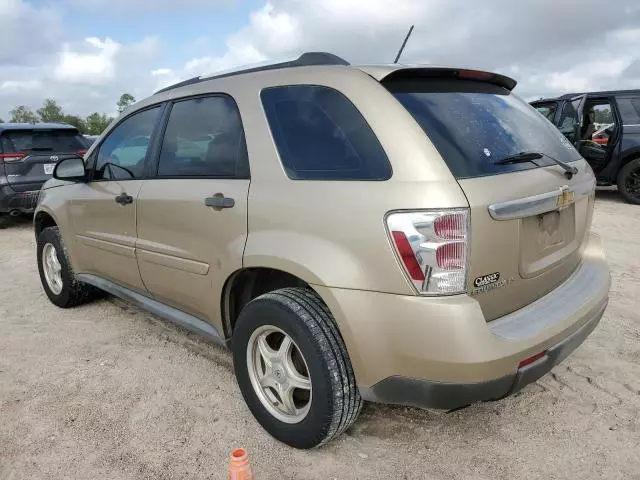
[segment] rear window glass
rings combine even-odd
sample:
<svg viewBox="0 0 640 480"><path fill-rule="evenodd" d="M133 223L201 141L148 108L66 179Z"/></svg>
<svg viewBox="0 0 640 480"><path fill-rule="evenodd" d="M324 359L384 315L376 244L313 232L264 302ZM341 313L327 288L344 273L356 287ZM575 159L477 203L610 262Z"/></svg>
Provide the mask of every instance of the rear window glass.
<svg viewBox="0 0 640 480"><path fill-rule="evenodd" d="M620 113L625 124L636 124L640 123L640 98L620 97L616 99L619 109Z"/></svg>
<svg viewBox="0 0 640 480"><path fill-rule="evenodd" d="M549 122L545 121L535 109L504 88L486 83L467 80L447 80L419 78L404 79L400 78L387 81L385 85L394 96L409 112L422 128L439 152L456 178L467 178L498 174L546 166L555 164L549 156L565 162L577 161L581 157L569 141ZM524 163L495 164L495 162L525 152L542 153L545 157Z"/></svg>
<svg viewBox="0 0 640 480"><path fill-rule="evenodd" d="M261 98L275 143L286 173L291 179L302 180L385 180L390 178L392 173L390 163L376 136L355 106L341 93L328 87L307 85L268 88L262 91Z"/></svg>
<svg viewBox="0 0 640 480"><path fill-rule="evenodd" d="M3 152L35 152L39 151L48 152L73 152L86 149L88 145L84 138L75 130L17 130L15 131L6 131L2 133L1 139Z"/></svg>

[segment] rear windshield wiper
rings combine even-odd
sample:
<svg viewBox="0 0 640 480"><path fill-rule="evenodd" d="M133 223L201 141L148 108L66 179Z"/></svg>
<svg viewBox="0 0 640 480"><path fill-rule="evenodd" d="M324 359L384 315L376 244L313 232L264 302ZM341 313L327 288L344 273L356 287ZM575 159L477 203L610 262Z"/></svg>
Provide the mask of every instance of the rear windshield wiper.
<svg viewBox="0 0 640 480"><path fill-rule="evenodd" d="M34 147L29 149L29 150L34 151L51 151L54 149L50 147Z"/></svg>
<svg viewBox="0 0 640 480"><path fill-rule="evenodd" d="M530 162L534 160L543 158L543 154L535 152L521 152L514 155L508 156L500 160L495 161L493 165L502 165L514 163L519 163Z"/></svg>
<svg viewBox="0 0 640 480"><path fill-rule="evenodd" d="M502 165L512 163L520 163L527 162L546 157L548 158L565 170L565 175L569 180L574 175L578 173L578 169L566 163L546 154L535 152L521 152L515 155L509 156L495 162L493 163L496 165Z"/></svg>

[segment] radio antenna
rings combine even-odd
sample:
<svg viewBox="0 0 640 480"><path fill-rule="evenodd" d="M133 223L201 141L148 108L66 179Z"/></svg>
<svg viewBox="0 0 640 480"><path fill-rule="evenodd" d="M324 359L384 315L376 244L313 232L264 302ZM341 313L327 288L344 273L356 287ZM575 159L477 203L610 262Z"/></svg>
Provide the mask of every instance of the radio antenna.
<svg viewBox="0 0 640 480"><path fill-rule="evenodd" d="M394 63L398 63L399 60L407 43L410 36L411 35L414 28L414 24L413 26L412 24L408 32L396 57L394 61Z"/></svg>

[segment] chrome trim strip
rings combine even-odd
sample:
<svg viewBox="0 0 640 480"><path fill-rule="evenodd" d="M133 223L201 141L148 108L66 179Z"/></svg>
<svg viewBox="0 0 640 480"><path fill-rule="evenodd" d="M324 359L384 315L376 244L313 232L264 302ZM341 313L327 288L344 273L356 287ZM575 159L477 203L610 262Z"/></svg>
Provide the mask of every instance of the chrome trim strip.
<svg viewBox="0 0 640 480"><path fill-rule="evenodd" d="M552 191L524 198L493 204L488 207L489 212L492 218L496 220L512 220L545 213L556 210L576 202L582 198L590 195L595 189L595 180L591 177L589 180L569 186L564 186ZM573 192L573 198L560 205L558 203L559 198L565 193L570 193Z"/></svg>
<svg viewBox="0 0 640 480"><path fill-rule="evenodd" d="M588 262L583 264L562 284L550 293L536 301L512 313L488 323L491 330L495 335L510 341L516 341L535 336L542 331L574 315L578 309L592 299L601 295L604 289L608 287L610 280L609 271L599 263L592 263ZM591 318L602 314L608 302L608 296L603 296L600 301L584 314L583 318Z"/></svg>
<svg viewBox="0 0 640 480"><path fill-rule="evenodd" d="M225 342L213 325L201 319L164 304L132 290L121 286L109 280L90 274L78 274L77 279L82 282L92 285L110 294L132 303L149 312L206 338L222 346L226 346Z"/></svg>

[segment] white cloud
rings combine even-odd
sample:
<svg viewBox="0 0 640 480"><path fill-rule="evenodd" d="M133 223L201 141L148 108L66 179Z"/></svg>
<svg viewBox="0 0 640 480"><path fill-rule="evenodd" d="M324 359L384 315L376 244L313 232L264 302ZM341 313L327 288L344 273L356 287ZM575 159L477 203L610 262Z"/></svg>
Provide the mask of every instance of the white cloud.
<svg viewBox="0 0 640 480"><path fill-rule="evenodd" d="M111 10L147 12L152 11L162 11L181 10L187 8L205 8L225 6L230 6L236 3L237 0L182 0L178 1L174 0L63 0L72 6L85 9L97 10L106 9Z"/></svg>
<svg viewBox="0 0 640 480"><path fill-rule="evenodd" d="M4 64L25 65L37 60L43 55L53 53L59 44L63 32L61 17L57 11L47 7L36 7L22 0L0 0L0 65Z"/></svg>
<svg viewBox="0 0 640 480"><path fill-rule="evenodd" d="M411 63L434 63L482 68L514 76L519 82L517 92L526 97L559 94L570 90L613 89L640 85L640 8L634 0L620 0L615 8L602 9L600 0L583 0L578 10L573 2L559 3L554 0L540 0L536 2L514 2L510 0L490 0L472 4L463 0L326 0L304 2L297 0L270 0L251 14L247 25L228 37L224 54L213 57L195 58L174 74L182 78L266 59L277 58L311 50L331 51L355 63L386 63L393 59L409 26L414 23L416 28L401 60Z"/></svg>
<svg viewBox="0 0 640 480"><path fill-rule="evenodd" d="M172 70L167 68L158 68L160 69L155 69L150 72L153 77L170 75L172 72Z"/></svg>
<svg viewBox="0 0 640 480"><path fill-rule="evenodd" d="M0 83L0 90L4 93L14 93L22 91L26 91L35 90L42 88L42 83L38 80L26 80L22 81L8 80Z"/></svg>
<svg viewBox="0 0 640 480"><path fill-rule="evenodd" d="M85 44L81 47L81 51L75 51L67 44L59 55L59 60L54 71L54 78L59 81L97 85L104 84L114 79L116 75L116 67L114 61L116 55L122 46L108 37L103 41L95 37L85 38Z"/></svg>
<svg viewBox="0 0 640 480"><path fill-rule="evenodd" d="M578 9L575 1L539 0L532 2L515 2L511 0L489 0L473 3L464 0L267 0L247 16L246 23L221 41L202 32L192 32L180 47L153 36L142 38L136 43L128 43L113 33L110 37L91 37L83 41L66 36L70 30L55 9L62 5L95 9L96 16L113 13L114 22L125 8L127 19L146 12L179 8L199 16L203 10L235 4L237 0L61 0L47 3L50 7L38 7L23 0L0 0L0 103L6 111L19 103L38 108L45 96L57 99L66 111L84 115L93 111L112 112L121 93L128 92L140 99L167 85L201 74L207 74L241 65L292 56L305 51L331 51L354 63L384 63L392 61L409 26L415 23L415 30L402 58L404 62L445 64L482 68L511 75L519 81L516 92L526 98L555 95L572 90L640 88L640 4L635 0L616 0L616 4L603 9L601 0L582 0ZM154 33L154 26L145 24L140 30L145 35ZM20 32L26 22L30 25L27 36ZM185 56L181 62L174 59L179 53ZM220 52L215 55L205 55L210 51Z"/></svg>

